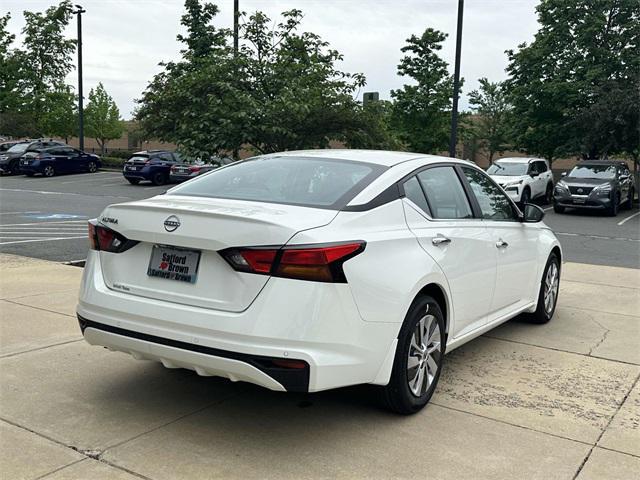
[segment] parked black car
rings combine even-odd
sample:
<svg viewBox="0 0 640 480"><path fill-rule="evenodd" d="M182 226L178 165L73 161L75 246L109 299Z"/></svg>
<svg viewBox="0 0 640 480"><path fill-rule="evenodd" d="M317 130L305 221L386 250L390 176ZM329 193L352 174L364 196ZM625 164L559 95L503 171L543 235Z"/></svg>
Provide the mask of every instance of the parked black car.
<svg viewBox="0 0 640 480"><path fill-rule="evenodd" d="M633 201L635 193L633 176L625 162L619 161L588 160L579 163L567 174L563 174L562 179L555 185L553 203L554 211L558 213L564 212L565 208L600 209L613 216L617 215L619 207L632 208Z"/></svg>
<svg viewBox="0 0 640 480"><path fill-rule="evenodd" d="M216 169L233 162L231 158L213 157L207 162L201 161L197 161L193 163L179 163L172 166L170 172L170 180L173 182L179 183L190 179L202 174Z"/></svg>
<svg viewBox="0 0 640 480"><path fill-rule="evenodd" d="M49 177L62 173L69 173L84 172L95 173L101 166L101 159L96 155L87 153L68 146L57 146L55 147L45 148L38 152L28 152L24 154L20 160L20 171L29 177L38 174Z"/></svg>
<svg viewBox="0 0 640 480"><path fill-rule="evenodd" d="M19 143L24 143L24 141L16 140L12 140L14 141L4 141L0 143L0 153L6 152L8 149Z"/></svg>
<svg viewBox="0 0 640 480"><path fill-rule="evenodd" d="M163 185L170 180L170 168L179 161L178 156L173 152L162 150L149 150L134 153L132 157L124 164L123 171L124 177L132 184L137 185L141 181L146 180L150 181L155 185Z"/></svg>
<svg viewBox="0 0 640 480"><path fill-rule="evenodd" d="M20 174L20 158L26 153L40 152L42 150L46 148L58 146L65 146L65 144L57 141L40 139L42 140L31 140L18 143L10 148L5 152L0 155L0 173L7 174Z"/></svg>

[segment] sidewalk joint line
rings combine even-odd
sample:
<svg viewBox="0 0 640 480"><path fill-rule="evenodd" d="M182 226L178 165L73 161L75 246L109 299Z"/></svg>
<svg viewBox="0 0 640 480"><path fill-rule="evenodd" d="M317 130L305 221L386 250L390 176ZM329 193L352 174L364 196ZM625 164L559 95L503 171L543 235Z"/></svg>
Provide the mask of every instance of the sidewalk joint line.
<svg viewBox="0 0 640 480"><path fill-rule="evenodd" d="M481 336L484 337L494 339L500 341L513 343L525 345L533 347L555 351L569 354L582 356L588 358L592 358L617 363L639 367L640 365L631 362L620 360L603 357L576 352L561 349L557 348L539 345L516 340L506 339L490 335L486 333Z"/></svg>
<svg viewBox="0 0 640 480"><path fill-rule="evenodd" d="M76 316L63 313L57 311L51 310L45 308L22 303L11 300L5 299L4 301L12 304L26 307L43 311L60 315L65 316L65 317L76 318ZM20 297L23 298L25 297Z"/></svg>
<svg viewBox="0 0 640 480"><path fill-rule="evenodd" d="M12 357L20 355L34 352L54 347L82 341L85 338L78 338L80 339L71 340L58 343L52 344L31 349L27 350L0 355L0 359L12 358Z"/></svg>
<svg viewBox="0 0 640 480"><path fill-rule="evenodd" d="M81 458L70 463L57 468L35 478L34 480L38 480L45 479L45 478L66 468L77 464L83 462L87 460L86 458Z"/></svg>
<svg viewBox="0 0 640 480"><path fill-rule="evenodd" d="M504 420L491 417L477 413L467 411L457 408L430 401L429 404L438 406L450 410L474 416L514 427L541 434L546 435L565 440L594 447L595 445L589 442L581 440L578 440L546 431L540 430L526 426L517 424Z"/></svg>
<svg viewBox="0 0 640 480"><path fill-rule="evenodd" d="M582 470L588 461L593 451L598 445L604 435L613 421L615 417L619 412L638 382L640 378L640 374L638 374L635 380L612 415L607 423L600 433L596 441L587 454L579 466L577 470L572 479L572 480L576 480Z"/></svg>

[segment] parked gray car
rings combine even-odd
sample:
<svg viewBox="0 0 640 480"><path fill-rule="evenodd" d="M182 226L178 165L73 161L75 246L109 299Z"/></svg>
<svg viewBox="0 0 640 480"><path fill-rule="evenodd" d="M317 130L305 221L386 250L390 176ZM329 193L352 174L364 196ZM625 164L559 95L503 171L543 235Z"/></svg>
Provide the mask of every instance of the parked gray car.
<svg viewBox="0 0 640 480"><path fill-rule="evenodd" d="M0 155L0 173L13 175L20 174L20 160L23 155L33 152L39 152L46 148L60 146L66 146L64 143L51 140L39 139L41 140L28 140L19 142L12 146Z"/></svg>
<svg viewBox="0 0 640 480"><path fill-rule="evenodd" d="M573 208L603 210L608 214L613 216L617 215L619 207L632 208L633 201L635 193L634 188L634 179L625 161L619 161L588 160L579 163L567 174L563 174L562 178L556 185L554 189L553 201L554 211L558 213L564 212L566 208Z"/></svg>

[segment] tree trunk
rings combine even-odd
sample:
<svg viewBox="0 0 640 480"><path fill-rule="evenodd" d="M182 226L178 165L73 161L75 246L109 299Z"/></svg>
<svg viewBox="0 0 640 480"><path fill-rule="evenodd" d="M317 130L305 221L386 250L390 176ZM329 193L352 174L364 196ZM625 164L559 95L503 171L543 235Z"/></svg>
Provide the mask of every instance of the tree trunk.
<svg viewBox="0 0 640 480"><path fill-rule="evenodd" d="M492 165L493 165L493 157L495 153L494 151L490 150L489 153L489 164Z"/></svg>

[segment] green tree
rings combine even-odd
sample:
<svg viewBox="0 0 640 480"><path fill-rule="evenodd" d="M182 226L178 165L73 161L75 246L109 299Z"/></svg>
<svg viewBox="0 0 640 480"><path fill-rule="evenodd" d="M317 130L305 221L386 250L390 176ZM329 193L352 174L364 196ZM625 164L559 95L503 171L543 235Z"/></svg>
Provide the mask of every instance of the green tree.
<svg viewBox="0 0 640 480"><path fill-rule="evenodd" d="M104 88L103 84L99 83L95 89L91 89L88 99L89 100L84 113L86 134L90 137L95 138L101 149L102 154L104 154L107 142L110 140L120 138L125 129L124 123L120 118L119 110L115 102L109 95Z"/></svg>
<svg viewBox="0 0 640 480"><path fill-rule="evenodd" d="M39 124L42 132L47 136L51 136L64 138L68 143L68 139L76 134L77 130L78 121L76 101L77 97L72 91L71 87L67 85L60 85L53 91L46 92L45 97L45 109L42 113Z"/></svg>
<svg viewBox="0 0 640 480"><path fill-rule="evenodd" d="M501 153L509 147L510 121L510 105L501 82L491 82L486 78L480 78L479 82L480 86L478 90L473 90L469 95L470 110L478 116L468 118L467 127L474 131L475 135L480 141L488 152L490 164L493 162L493 158L496 153Z"/></svg>
<svg viewBox="0 0 640 480"><path fill-rule="evenodd" d="M373 149L388 150L403 150L404 146L398 137L397 132L393 129L392 125L393 103L388 101L381 100L377 101L371 101L366 104L358 106L354 111L355 118L353 122L354 128L347 133L344 138L345 142L349 148Z"/></svg>
<svg viewBox="0 0 640 480"><path fill-rule="evenodd" d="M448 148L450 129L450 113L452 104L453 80L448 71L448 63L439 56L442 44L448 35L428 27L420 37L413 35L407 40L407 44L401 50L405 55L398 66L398 72L401 76L411 78L416 84L404 85L402 89L392 91L391 95L394 100L393 125L398 132L401 139L412 151L428 153L438 153Z"/></svg>
<svg viewBox="0 0 640 480"><path fill-rule="evenodd" d="M136 116L147 136L174 142L189 156L202 156L232 151L248 145L258 153L304 148L325 147L334 139L343 140L359 127L361 119L357 114L358 103L353 98L358 88L364 85L364 76L339 71L334 64L343 58L316 34L298 31L302 14L298 9L282 13L282 21L276 24L261 11L248 16L242 15L240 29L241 45L237 56L232 50L228 30L216 30L211 23L218 11L216 5L196 0L187 0L181 23L187 27L187 34L177 39L185 45L180 62L165 64L162 72L154 77L140 99Z"/></svg>
<svg viewBox="0 0 640 480"><path fill-rule="evenodd" d="M635 0L544 0L537 7L540 28L531 44L521 44L516 51L508 51L509 65L507 70L510 75L507 85L513 109L513 116L517 145L532 153L541 155L550 160L559 156L576 154L588 157L597 157L607 153L630 153L638 147L635 135L623 135L613 151L608 134L601 133L619 130L620 114L612 109L607 109L603 101L611 85L616 85L632 96L640 83L640 4ZM596 111L600 122L589 124L588 120ZM630 120L637 125L637 109Z"/></svg>
<svg viewBox="0 0 640 480"><path fill-rule="evenodd" d="M68 0L64 0L59 5L48 8L44 13L24 11L25 25L22 31L24 36L23 43L23 49L19 52L18 57L21 64L21 80L23 84L23 93L27 103L23 108L33 115L39 134L45 134L51 118L47 116L47 111L50 105L47 101L58 92L69 90L64 80L73 67L71 56L75 50L76 40L65 38L65 30L69 23L73 4Z"/></svg>

